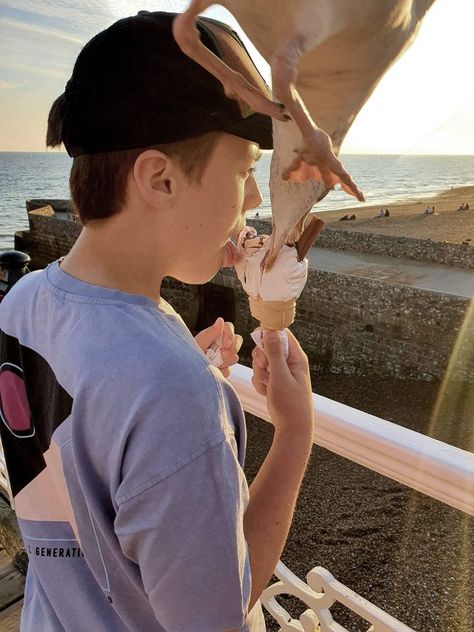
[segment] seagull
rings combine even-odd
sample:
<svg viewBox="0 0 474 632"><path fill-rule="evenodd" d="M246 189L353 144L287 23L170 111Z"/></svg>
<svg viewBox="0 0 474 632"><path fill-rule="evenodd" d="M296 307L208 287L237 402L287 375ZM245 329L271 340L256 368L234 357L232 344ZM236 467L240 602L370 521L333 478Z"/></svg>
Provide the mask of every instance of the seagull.
<svg viewBox="0 0 474 632"><path fill-rule="evenodd" d="M195 25L198 15L216 2L212 0L192 0L187 10L175 18L173 25L174 36L181 50L221 81L227 94L247 103L253 111L273 116L274 149L270 172L270 187L272 210L272 240L265 266L270 269L284 243L295 244L300 236L311 208L338 184L348 193L363 201L363 194L337 157L342 142L356 116L387 70L413 41L423 18L435 0L221 0L220 4L233 14L248 37L271 67L273 101L228 66L203 45Z"/></svg>

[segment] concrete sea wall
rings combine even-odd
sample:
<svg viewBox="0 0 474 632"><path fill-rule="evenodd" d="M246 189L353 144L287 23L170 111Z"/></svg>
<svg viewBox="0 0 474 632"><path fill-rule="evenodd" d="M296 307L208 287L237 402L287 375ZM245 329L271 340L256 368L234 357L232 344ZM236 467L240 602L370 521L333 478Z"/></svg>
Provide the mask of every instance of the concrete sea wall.
<svg viewBox="0 0 474 632"><path fill-rule="evenodd" d="M451 378L469 382L474 381L474 318L466 318L470 304L469 299L366 278L313 270L309 272L308 282L297 306L297 318L292 328L308 355L314 375L324 372L429 380L442 378L449 368ZM211 282L202 286L186 285L173 279L165 279L162 290L163 295L181 314L192 331L197 331L211 324L219 315L235 323L235 330L243 335L245 340L241 354L242 361L249 363L252 346L249 333L258 325L249 312L247 297L232 269L222 269ZM29 202L30 230L16 234L16 247L29 253L36 267L41 267L67 253L80 232L80 225L70 218L67 201L40 200ZM253 222L260 232L268 232L268 222ZM326 229L321 236L332 232ZM324 245L319 238L318 245Z"/></svg>
<svg viewBox="0 0 474 632"><path fill-rule="evenodd" d="M360 232L356 230L340 228L333 225L326 225L318 237L318 247L366 253L398 258L406 258L419 261L424 261L466 269L474 269L474 248L468 245L449 243L405 237L393 236L372 233ZM257 221L253 220L249 222L256 226L259 232L268 233L270 224L264 220Z"/></svg>

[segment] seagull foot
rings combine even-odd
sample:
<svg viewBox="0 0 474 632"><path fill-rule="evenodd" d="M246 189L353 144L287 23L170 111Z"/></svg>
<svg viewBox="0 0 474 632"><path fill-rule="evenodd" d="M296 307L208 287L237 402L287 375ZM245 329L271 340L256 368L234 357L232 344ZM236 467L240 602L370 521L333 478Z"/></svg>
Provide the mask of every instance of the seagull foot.
<svg viewBox="0 0 474 632"><path fill-rule="evenodd" d="M283 103L274 102L263 94L258 88L254 86L248 81L239 72L230 71L232 75L228 75L223 82L224 89L226 96L245 103L255 112L270 116L275 119L284 122L291 119Z"/></svg>
<svg viewBox="0 0 474 632"><path fill-rule="evenodd" d="M283 172L283 179L301 182L313 178L323 182L327 189L333 189L336 184L340 183L343 189L349 194L354 196L360 201L365 201L363 193L343 166L341 162L334 153L329 135L322 130L316 128L310 137L304 137L304 143L302 148L295 150L297 156L291 165Z"/></svg>

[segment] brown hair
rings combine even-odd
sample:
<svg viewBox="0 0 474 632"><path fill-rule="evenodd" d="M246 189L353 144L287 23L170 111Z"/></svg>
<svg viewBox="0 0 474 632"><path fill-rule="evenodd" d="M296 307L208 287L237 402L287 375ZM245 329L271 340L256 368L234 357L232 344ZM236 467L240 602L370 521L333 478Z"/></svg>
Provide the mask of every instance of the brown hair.
<svg viewBox="0 0 474 632"><path fill-rule="evenodd" d="M70 175L70 190L73 209L84 225L91 220L109 217L119 212L125 203L126 191L128 178L136 160L140 154L148 149L157 149L176 161L191 183L199 183L219 138L222 133L214 131L196 137L172 143L152 145L148 147L117 151L81 155L74 158ZM61 95L53 104L49 115L46 142L50 148L60 146L63 140L64 95Z"/></svg>

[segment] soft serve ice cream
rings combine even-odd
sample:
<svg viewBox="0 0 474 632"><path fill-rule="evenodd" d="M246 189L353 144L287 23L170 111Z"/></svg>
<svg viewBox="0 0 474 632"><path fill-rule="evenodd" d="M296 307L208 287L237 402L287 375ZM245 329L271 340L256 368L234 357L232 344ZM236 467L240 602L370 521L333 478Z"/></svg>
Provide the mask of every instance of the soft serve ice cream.
<svg viewBox="0 0 474 632"><path fill-rule="evenodd" d="M299 297L306 283L308 272L308 259L299 260L296 246L283 245L275 262L270 270L265 270L264 264L269 251L270 239L268 235L258 235L254 227L246 226L240 234L238 239L237 248L241 255L235 266L237 275L249 297L251 313L261 324L261 329L283 330L294 322L296 301Z"/></svg>

